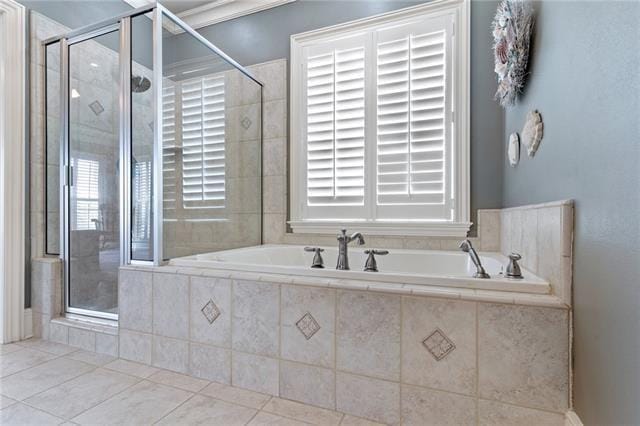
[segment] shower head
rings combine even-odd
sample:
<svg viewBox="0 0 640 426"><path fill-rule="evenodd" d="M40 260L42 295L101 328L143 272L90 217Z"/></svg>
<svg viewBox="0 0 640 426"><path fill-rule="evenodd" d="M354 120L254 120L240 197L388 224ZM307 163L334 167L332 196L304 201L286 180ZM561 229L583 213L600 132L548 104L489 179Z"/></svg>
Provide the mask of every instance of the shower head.
<svg viewBox="0 0 640 426"><path fill-rule="evenodd" d="M151 84L150 80L148 78L141 76L133 76L131 79L131 91L135 93L141 93L146 91L150 88Z"/></svg>

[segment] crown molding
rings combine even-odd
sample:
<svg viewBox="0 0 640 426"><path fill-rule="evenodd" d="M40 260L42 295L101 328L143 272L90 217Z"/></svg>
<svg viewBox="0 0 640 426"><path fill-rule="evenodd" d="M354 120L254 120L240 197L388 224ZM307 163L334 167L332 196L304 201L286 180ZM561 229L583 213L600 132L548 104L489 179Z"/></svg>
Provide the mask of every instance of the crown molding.
<svg viewBox="0 0 640 426"><path fill-rule="evenodd" d="M177 14L182 20L194 29L200 28L233 19L293 2L298 0L217 0L202 5L195 8L183 11ZM123 0L128 4L135 8L147 5L154 2L150 0ZM170 32L178 33L183 31L176 29Z"/></svg>

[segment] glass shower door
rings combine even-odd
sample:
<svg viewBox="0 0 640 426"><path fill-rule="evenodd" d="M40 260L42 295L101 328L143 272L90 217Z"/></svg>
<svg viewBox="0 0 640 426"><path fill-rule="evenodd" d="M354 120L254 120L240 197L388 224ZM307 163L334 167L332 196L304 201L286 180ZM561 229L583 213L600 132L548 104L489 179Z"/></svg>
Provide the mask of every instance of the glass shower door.
<svg viewBox="0 0 640 426"><path fill-rule="evenodd" d="M69 176L67 190L68 209L67 226L68 255L67 312L114 319L117 314L117 282L120 263L120 228L119 155L120 143L119 96L120 32L116 27L111 30L106 29L94 37L68 41L68 151L67 162Z"/></svg>

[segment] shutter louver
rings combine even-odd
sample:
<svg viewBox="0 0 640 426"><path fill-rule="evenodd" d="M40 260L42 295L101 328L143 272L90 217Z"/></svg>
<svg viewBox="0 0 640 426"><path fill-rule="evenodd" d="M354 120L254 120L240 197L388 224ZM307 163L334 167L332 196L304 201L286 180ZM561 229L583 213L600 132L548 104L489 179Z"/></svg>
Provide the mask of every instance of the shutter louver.
<svg viewBox="0 0 640 426"><path fill-rule="evenodd" d="M182 165L183 163L182 178L183 202L185 207L216 207L220 208L225 206L225 92L223 76L197 78L181 82L181 91Z"/></svg>
<svg viewBox="0 0 640 426"><path fill-rule="evenodd" d="M330 53L309 57L307 64L307 199L308 205L362 205L364 201L364 157L365 135L365 52L363 47L350 49L336 50Z"/></svg>
<svg viewBox="0 0 640 426"><path fill-rule="evenodd" d="M145 241L150 238L151 230L151 216L150 212L151 200L151 161L135 162L133 173L133 191L134 211L132 231L132 238L134 242Z"/></svg>
<svg viewBox="0 0 640 426"><path fill-rule="evenodd" d="M438 31L427 34L415 35L377 44L377 204L445 204L445 152L446 148L445 125L446 108L445 97L446 70L445 31Z"/></svg>
<svg viewBox="0 0 640 426"><path fill-rule="evenodd" d="M163 202L166 216L171 216L175 211L176 206L177 190L176 184L177 174L176 168L177 160L176 128L175 124L176 110L176 99L175 86L165 81L163 88L163 167Z"/></svg>

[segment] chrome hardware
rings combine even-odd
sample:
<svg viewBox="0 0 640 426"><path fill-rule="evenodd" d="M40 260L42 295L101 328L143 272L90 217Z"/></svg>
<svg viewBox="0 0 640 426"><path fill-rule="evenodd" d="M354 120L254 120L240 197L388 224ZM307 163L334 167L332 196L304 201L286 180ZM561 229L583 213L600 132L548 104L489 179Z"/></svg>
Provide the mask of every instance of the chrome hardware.
<svg viewBox="0 0 640 426"><path fill-rule="evenodd" d="M365 250L364 253L369 255L365 263L364 270L366 272L378 272L377 263L374 255L386 255L390 252L387 250L381 250L372 249L368 250Z"/></svg>
<svg viewBox="0 0 640 426"><path fill-rule="evenodd" d="M319 247L306 247L305 246L304 251L309 252L315 252L312 263L311 268L324 268L322 255L320 254L325 250Z"/></svg>
<svg viewBox="0 0 640 426"><path fill-rule="evenodd" d="M366 243L361 233L357 232L348 237L346 234L346 229L342 229L337 238L338 242L338 248L339 250L337 262L336 269L341 270L349 270L348 253L348 244L354 240L357 240L357 244L362 245Z"/></svg>
<svg viewBox="0 0 640 426"><path fill-rule="evenodd" d="M490 275L486 272L481 264L480 258L469 240L465 240L460 243L459 248L464 252L468 253L470 257L476 268L476 273L474 274L474 278L478 278L485 279L490 278Z"/></svg>
<svg viewBox="0 0 640 426"><path fill-rule="evenodd" d="M521 259L521 255L517 253L512 253L508 256L510 260L506 268L506 277L514 279L523 279L523 277L520 266L519 267L518 261Z"/></svg>

